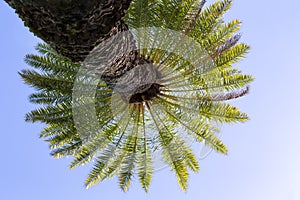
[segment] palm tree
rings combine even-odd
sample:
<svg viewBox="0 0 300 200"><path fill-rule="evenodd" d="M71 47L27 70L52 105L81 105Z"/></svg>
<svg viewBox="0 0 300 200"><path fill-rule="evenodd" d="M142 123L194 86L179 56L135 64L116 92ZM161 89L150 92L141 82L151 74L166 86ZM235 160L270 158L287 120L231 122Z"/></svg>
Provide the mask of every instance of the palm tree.
<svg viewBox="0 0 300 200"><path fill-rule="evenodd" d="M191 0L181 1L168 0L160 1L138 0L132 2L125 18L130 30L129 35L137 48L134 53L144 61L129 69L127 73L118 76L118 82L108 86L106 77L100 76L92 61L87 59L82 63L76 63L48 45L40 44L36 48L41 55L27 55L24 61L38 70L23 70L20 74L26 83L34 87L38 92L30 95L30 101L44 106L25 115L27 121L44 123L48 125L40 134L49 144L53 157L58 158L74 156L70 169L94 161L94 166L85 182L87 188L99 182L114 176L118 176L121 189L127 192L133 176L137 173L142 186L147 192L153 173L153 155L160 151L161 157L175 173L180 187L185 191L188 187L188 168L196 173L199 169L199 163L191 145L183 138L187 136L198 143L203 142L211 148L220 153L227 154L227 148L215 134L217 127L215 123L243 122L249 119L247 115L228 103L229 100L241 97L248 93L248 84L254 79L249 75L245 75L231 66L245 56L249 49L246 44L238 43L240 35L236 33L242 24L237 19L226 24L222 19L223 14L231 8L232 0L223 0L204 8L204 1ZM86 64L92 67L85 70ZM99 52L97 48L91 54ZM140 76L130 76L137 73Z"/></svg>

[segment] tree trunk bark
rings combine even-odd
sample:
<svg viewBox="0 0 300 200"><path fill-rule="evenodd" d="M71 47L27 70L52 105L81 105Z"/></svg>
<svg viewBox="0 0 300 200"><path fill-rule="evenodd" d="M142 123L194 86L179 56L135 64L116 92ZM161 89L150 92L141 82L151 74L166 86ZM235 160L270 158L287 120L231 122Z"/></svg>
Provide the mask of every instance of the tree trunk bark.
<svg viewBox="0 0 300 200"><path fill-rule="evenodd" d="M123 20L125 14L125 10L127 10L132 0L50 0L5 0L11 7L15 9L20 18L24 21L25 26L28 26L31 32L52 46L61 54L69 58L74 62L83 61L90 51L104 40L117 33L128 29Z"/></svg>

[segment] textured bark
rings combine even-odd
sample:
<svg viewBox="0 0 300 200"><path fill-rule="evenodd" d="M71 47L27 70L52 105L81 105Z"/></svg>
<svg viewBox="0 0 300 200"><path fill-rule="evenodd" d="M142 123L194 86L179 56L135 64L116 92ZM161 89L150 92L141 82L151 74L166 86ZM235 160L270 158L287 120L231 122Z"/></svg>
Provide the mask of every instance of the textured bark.
<svg viewBox="0 0 300 200"><path fill-rule="evenodd" d="M29 28L35 35L54 47L59 53L69 58L75 62L84 60L86 55L97 45L107 38L119 31L127 30L127 27L124 23L123 18L125 14L125 10L129 7L131 0L53 0L49 1L45 0L5 0L9 5L16 10L16 12L19 16Z"/></svg>

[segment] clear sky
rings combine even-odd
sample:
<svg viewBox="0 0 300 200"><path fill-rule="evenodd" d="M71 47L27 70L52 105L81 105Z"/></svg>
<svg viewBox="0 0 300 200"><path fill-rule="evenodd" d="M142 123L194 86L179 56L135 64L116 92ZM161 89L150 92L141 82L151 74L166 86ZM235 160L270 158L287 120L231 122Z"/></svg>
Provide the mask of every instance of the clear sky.
<svg viewBox="0 0 300 200"><path fill-rule="evenodd" d="M237 18L243 20L242 35L242 40L251 45L251 53L238 66L246 73L252 74L256 79L251 86L251 94L234 102L244 111L249 114L251 121L244 124L236 124L224 127L222 131L222 138L229 149L229 155L225 156L213 153L200 162L201 171L197 174L191 174L189 190L185 193L180 190L172 173L167 169L155 173L149 193L145 194L136 181L125 195L118 187L116 179L104 182L88 190L84 189L83 182L90 168L86 166L70 171L68 167L71 158L58 160L50 157L47 143L38 138L38 134L43 125L24 123L24 114L36 107L28 102L28 95L34 90L23 84L17 72L27 67L22 60L27 53L35 53L34 47L39 41L23 24L11 8L4 1L0 1L0 56L1 60L0 85L0 123L1 127L0 160L0 200L57 200L132 199L151 200L170 199L177 200L181 199L196 200L300 200L300 106L299 102L300 98L300 1L296 0L281 1L235 0L233 7L226 16L227 20ZM208 4L214 1L210 0Z"/></svg>

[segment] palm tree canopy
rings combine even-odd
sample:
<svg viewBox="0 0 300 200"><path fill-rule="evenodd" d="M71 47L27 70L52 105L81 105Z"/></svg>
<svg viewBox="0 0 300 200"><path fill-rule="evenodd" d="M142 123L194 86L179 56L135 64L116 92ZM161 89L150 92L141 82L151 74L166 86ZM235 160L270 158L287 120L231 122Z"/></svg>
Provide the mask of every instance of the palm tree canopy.
<svg viewBox="0 0 300 200"><path fill-rule="evenodd" d="M198 143L202 142L219 153L227 154L227 148L215 134L217 130L216 123L223 123L244 122L248 120L247 115L234 106L230 105L228 101L243 96L249 92L248 84L254 79L249 75L245 75L239 70L233 67L249 50L249 46L243 43L239 43L240 35L236 33L240 29L241 21L235 20L225 24L222 17L232 4L231 0L219 1L207 7L203 7L204 1L190 0L185 1L175 0L165 0L161 1L147 0L135 0L131 5L126 15L126 22L129 26L137 48L136 54L147 61L145 69L153 70L155 75L154 81L147 85L147 90L143 90L139 87L127 96L116 87L108 87L104 81L91 70L84 70L82 66L61 54L46 44L39 44L36 49L42 55L26 55L25 62L37 69L33 70L23 70L20 74L26 83L34 87L38 91L30 96L30 101L43 106L25 115L27 121L44 123L48 125L39 135L49 143L52 157L61 158L70 155L74 157L70 169L94 161L94 165L85 182L87 188L106 179L117 176L122 190L127 191L134 175L138 175L142 187L148 191L152 176L155 169L153 165L154 159L153 155L158 152L161 157L170 167L174 171L180 186L183 190L187 190L188 186L189 169L194 172L199 171L198 159L189 143L183 138L187 136ZM174 37L169 39L163 30L176 34L179 33L174 43ZM139 65L132 70L140 74ZM209 58L210 62L202 62L203 58ZM88 112L91 106L94 112Z"/></svg>

